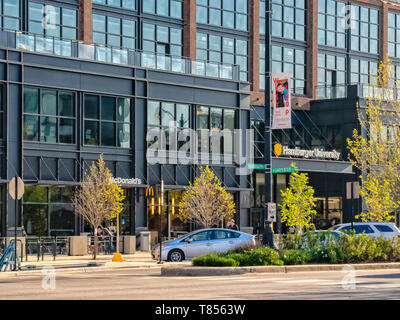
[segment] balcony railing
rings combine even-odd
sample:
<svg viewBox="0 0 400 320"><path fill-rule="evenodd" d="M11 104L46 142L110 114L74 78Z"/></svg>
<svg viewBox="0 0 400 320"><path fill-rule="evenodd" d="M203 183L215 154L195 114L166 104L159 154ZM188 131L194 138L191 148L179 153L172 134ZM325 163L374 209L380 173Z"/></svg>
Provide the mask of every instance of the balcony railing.
<svg viewBox="0 0 400 320"><path fill-rule="evenodd" d="M214 62L210 62L193 60L183 57L157 54L154 53L115 47L109 47L101 45L90 45L75 41L58 39L59 38L45 37L34 34L25 34L21 32L15 32L15 48L21 50L48 54L66 57L77 58L107 63L127 65L186 74L238 81L239 79L239 66Z"/></svg>
<svg viewBox="0 0 400 320"><path fill-rule="evenodd" d="M316 89L316 97L319 99L331 99L346 98L347 96L348 91L347 89L347 85L339 85L337 86L317 86Z"/></svg>

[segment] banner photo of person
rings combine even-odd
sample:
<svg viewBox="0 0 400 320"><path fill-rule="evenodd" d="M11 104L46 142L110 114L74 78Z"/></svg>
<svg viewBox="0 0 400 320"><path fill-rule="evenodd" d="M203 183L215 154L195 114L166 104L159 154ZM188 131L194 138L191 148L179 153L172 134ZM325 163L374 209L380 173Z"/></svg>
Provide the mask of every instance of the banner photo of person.
<svg viewBox="0 0 400 320"><path fill-rule="evenodd" d="M276 74L272 74L272 104L273 112L272 129L288 129L292 128L291 109L291 98L289 80L290 82L290 73L280 73Z"/></svg>

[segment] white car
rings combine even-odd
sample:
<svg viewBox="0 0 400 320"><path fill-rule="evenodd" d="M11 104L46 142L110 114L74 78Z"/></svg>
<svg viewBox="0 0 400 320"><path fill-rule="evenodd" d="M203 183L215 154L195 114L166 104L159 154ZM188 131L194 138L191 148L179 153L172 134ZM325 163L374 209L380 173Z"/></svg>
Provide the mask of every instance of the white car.
<svg viewBox="0 0 400 320"><path fill-rule="evenodd" d="M382 222L353 222L353 228L356 234L360 234L365 233L365 235L375 237L377 238L383 235L385 239L391 239L395 237L400 237L400 231L394 223ZM334 230L339 232L348 231L352 229L351 223L345 223L347 224L342 224L335 226Z"/></svg>

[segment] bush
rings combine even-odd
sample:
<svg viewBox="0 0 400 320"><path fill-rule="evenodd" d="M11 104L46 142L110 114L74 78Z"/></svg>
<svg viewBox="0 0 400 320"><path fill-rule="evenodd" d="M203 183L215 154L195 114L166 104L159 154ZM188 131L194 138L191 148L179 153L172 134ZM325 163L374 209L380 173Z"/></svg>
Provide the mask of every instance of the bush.
<svg viewBox="0 0 400 320"><path fill-rule="evenodd" d="M311 257L310 250L306 249L294 249L288 250L286 249L281 251L280 256L280 257L283 261L285 265L308 264L311 260Z"/></svg>
<svg viewBox="0 0 400 320"><path fill-rule="evenodd" d="M195 266L217 266L234 267L239 266L239 262L232 258L224 257L214 253L208 255L197 257L193 259L192 264Z"/></svg>

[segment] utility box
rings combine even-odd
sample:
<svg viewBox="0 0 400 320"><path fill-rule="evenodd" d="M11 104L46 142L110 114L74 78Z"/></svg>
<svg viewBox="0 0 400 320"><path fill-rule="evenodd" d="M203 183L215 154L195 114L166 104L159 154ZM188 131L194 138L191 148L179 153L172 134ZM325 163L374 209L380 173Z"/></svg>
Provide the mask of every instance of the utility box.
<svg viewBox="0 0 400 320"><path fill-rule="evenodd" d="M151 236L150 232L145 232L145 231L140 233L140 250L143 251L147 251L147 252L151 251Z"/></svg>
<svg viewBox="0 0 400 320"><path fill-rule="evenodd" d="M86 236L70 236L69 239L69 255L72 256L80 256L87 255L88 253L88 237Z"/></svg>
<svg viewBox="0 0 400 320"><path fill-rule="evenodd" d="M134 254L136 250L136 236L123 236L123 253L126 254Z"/></svg>

